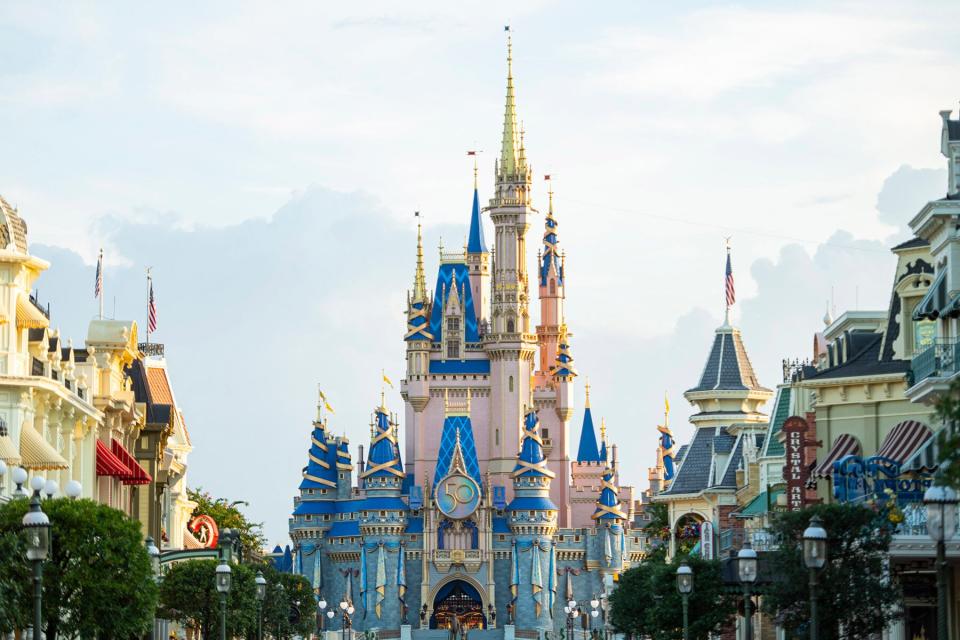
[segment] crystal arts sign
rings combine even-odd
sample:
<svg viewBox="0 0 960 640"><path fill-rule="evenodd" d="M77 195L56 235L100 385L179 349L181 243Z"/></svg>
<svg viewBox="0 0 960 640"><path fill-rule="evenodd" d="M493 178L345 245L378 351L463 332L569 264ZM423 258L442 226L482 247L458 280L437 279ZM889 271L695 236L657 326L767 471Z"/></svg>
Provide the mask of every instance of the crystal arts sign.
<svg viewBox="0 0 960 640"><path fill-rule="evenodd" d="M808 478L809 472L805 457L806 438L809 426L807 422L803 417L793 416L787 419L782 428L785 440L786 462L784 469L784 475L787 485L787 511L798 511L803 509L806 503L805 496L805 488Z"/></svg>

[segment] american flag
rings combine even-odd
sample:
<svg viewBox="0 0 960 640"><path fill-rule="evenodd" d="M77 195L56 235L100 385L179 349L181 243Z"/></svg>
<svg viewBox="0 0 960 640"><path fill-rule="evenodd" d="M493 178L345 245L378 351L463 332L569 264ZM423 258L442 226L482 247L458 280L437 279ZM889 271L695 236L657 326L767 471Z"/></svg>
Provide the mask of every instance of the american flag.
<svg viewBox="0 0 960 640"><path fill-rule="evenodd" d="M149 289L148 318L148 331L152 333L157 330L157 312L155 300L152 283L152 279L151 278Z"/></svg>
<svg viewBox="0 0 960 640"><path fill-rule="evenodd" d="M735 290L734 279L732 270L730 253L728 249L726 265L725 281L726 303L727 307L732 306L735 302Z"/></svg>
<svg viewBox="0 0 960 640"><path fill-rule="evenodd" d="M103 276L103 252L101 249L99 255L96 272L95 291L95 298L99 298L102 294Z"/></svg>

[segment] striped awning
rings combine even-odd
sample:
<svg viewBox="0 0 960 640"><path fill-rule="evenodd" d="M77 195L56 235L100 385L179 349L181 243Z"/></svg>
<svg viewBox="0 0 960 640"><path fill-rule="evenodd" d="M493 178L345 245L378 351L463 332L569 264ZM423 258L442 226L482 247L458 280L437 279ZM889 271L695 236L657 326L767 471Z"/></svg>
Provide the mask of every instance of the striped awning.
<svg viewBox="0 0 960 640"><path fill-rule="evenodd" d="M926 294L915 307L911 318L916 321L923 320L935 320L942 314L942 310L947 306L946 276L946 270L942 270L936 278L934 282L930 286Z"/></svg>
<svg viewBox="0 0 960 640"><path fill-rule="evenodd" d="M908 457L901 466L901 472L930 473L937 471L938 467L939 456L938 437L932 437L917 449L915 453Z"/></svg>
<svg viewBox="0 0 960 640"><path fill-rule="evenodd" d="M855 436L848 434L842 434L835 440L833 445L823 462L819 463L816 467L813 475L816 477L827 478L831 476L834 463L848 455L858 455L862 453L862 448L860 442Z"/></svg>
<svg viewBox="0 0 960 640"><path fill-rule="evenodd" d="M933 436L930 428L918 421L909 420L897 424L888 434L877 452L875 456L891 459L901 464Z"/></svg>
<svg viewBox="0 0 960 640"><path fill-rule="evenodd" d="M53 446L46 441L30 424L24 424L21 429L20 438L20 450L21 464L24 468L32 470L52 470L67 469L70 465L56 450Z"/></svg>
<svg viewBox="0 0 960 640"><path fill-rule="evenodd" d="M96 440L96 474L99 476L108 476L117 478L123 480L132 477L130 469L116 456L111 451L102 441Z"/></svg>
<svg viewBox="0 0 960 640"><path fill-rule="evenodd" d="M129 469L129 476L123 479L123 484L148 484L152 482L152 477L147 473L133 456L116 440L112 438L111 445L111 452L125 466Z"/></svg>
<svg viewBox="0 0 960 640"><path fill-rule="evenodd" d="M18 328L44 328L49 326L49 320L30 300L27 294L22 293L17 297L16 316L16 323Z"/></svg>

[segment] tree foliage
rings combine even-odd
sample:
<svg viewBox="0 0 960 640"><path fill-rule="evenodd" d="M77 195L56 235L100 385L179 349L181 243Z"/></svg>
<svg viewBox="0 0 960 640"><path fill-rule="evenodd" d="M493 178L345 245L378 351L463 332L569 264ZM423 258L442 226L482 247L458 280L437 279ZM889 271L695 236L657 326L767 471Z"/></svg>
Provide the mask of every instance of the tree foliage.
<svg viewBox="0 0 960 640"><path fill-rule="evenodd" d="M942 482L956 489L960 489L960 429L944 429L939 436L939 465L938 476ZM937 417L946 425L960 425L960 378L950 384L949 390L938 398L936 405Z"/></svg>
<svg viewBox="0 0 960 640"><path fill-rule="evenodd" d="M887 509L845 504L825 504L810 507L804 510L778 514L770 529L781 541L778 549L768 555L768 571L775 579L763 599L763 606L783 627L796 633L806 633L810 617L808 575L802 559L802 534L813 515L819 515L828 534L828 563L818 575L818 615L821 640L832 640L840 637L839 630L844 629L844 640L867 639L880 634L899 614L900 593L896 584L885 576L885 560L891 540L893 527Z"/></svg>
<svg viewBox="0 0 960 640"><path fill-rule="evenodd" d="M51 520L51 554L43 566L43 616L47 638L54 639L59 634L68 637L128 638L143 635L150 629L154 615L157 592L150 561L144 546L139 524L118 510L87 500L64 499L44 499L42 507ZM12 583L30 585L31 568L25 558L21 530L22 518L28 507L28 500L18 499L0 506L0 540L0 545L11 545L11 555L3 555L4 562L0 562L0 584ZM25 587L13 596L16 600L15 608L28 619L32 610L31 591ZM0 623L23 627L23 618L7 620L0 614ZM20 559L8 563L7 558Z"/></svg>
<svg viewBox="0 0 960 640"><path fill-rule="evenodd" d="M215 498L200 487L195 490L188 489L188 498L198 504L192 515L208 515L216 522L219 530L229 528L239 532L241 543L243 547L245 557L252 557L259 554L266 541L262 531L262 523L252 523L246 517L237 507L238 502L231 502L224 498Z"/></svg>
<svg viewBox="0 0 960 640"><path fill-rule="evenodd" d="M610 596L610 622L618 632L660 640L677 640L683 637L682 599L676 588L675 574L681 560L675 559L671 564L651 559L621 574L617 588ZM689 629L691 639L707 638L736 614L737 597L724 591L719 560L706 561L694 556L686 559L694 574L694 589L689 598Z"/></svg>
<svg viewBox="0 0 960 640"><path fill-rule="evenodd" d="M264 634L281 639L297 636L307 637L314 627L314 599L308 582L303 576L277 573L270 565L258 566L232 564L232 586L227 598L227 637L257 637L257 605L254 579L257 570L261 570L267 580L267 595L262 605ZM218 639L220 630L221 599L215 583L216 560L192 560L175 564L165 575L160 588L160 616L200 629L203 639Z"/></svg>
<svg viewBox="0 0 960 640"><path fill-rule="evenodd" d="M25 596L25 583L17 578L16 572L9 570L15 566L26 566L27 562L23 547L15 533L11 531L0 531L0 557L5 567L0 566L0 632L7 632L27 626L27 612L22 606Z"/></svg>

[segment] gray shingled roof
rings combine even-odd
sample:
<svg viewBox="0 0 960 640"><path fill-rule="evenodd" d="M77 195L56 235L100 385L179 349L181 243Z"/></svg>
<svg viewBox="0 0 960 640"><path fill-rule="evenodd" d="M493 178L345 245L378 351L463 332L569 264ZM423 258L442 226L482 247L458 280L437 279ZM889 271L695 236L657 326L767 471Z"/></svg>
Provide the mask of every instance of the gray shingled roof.
<svg viewBox="0 0 960 640"><path fill-rule="evenodd" d="M713 427L704 427L697 429L690 444L686 445L686 449L683 462L676 476L667 491L663 492L664 495L696 493L706 488L709 480L709 474L713 453L712 446L715 431Z"/></svg>
<svg viewBox="0 0 960 640"><path fill-rule="evenodd" d="M879 360L882 334L875 333L870 335L870 339L867 344L863 346L842 364L810 375L807 379L824 379L878 375L893 373L904 373L910 370L911 361L905 360Z"/></svg>
<svg viewBox="0 0 960 640"><path fill-rule="evenodd" d="M731 327L722 327L716 331L714 340L699 384L687 392L714 390L765 390L758 382L738 329Z"/></svg>

